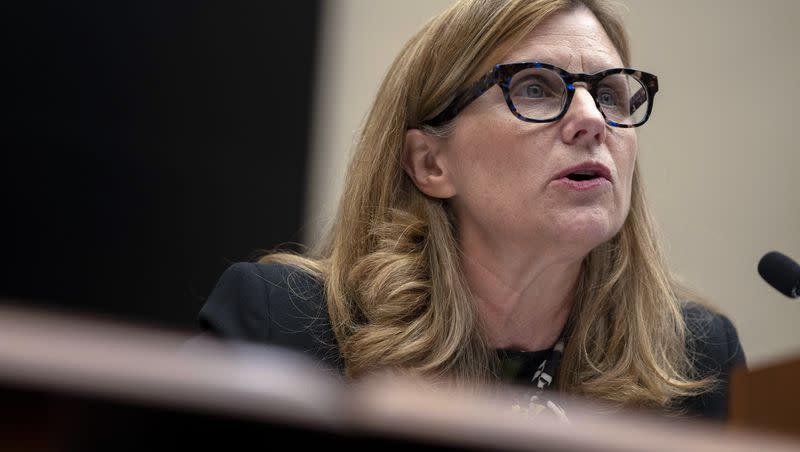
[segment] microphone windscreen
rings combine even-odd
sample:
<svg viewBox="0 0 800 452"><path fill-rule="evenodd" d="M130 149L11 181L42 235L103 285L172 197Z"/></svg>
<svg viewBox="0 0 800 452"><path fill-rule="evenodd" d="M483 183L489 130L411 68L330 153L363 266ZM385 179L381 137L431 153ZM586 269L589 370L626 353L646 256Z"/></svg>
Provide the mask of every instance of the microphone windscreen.
<svg viewBox="0 0 800 452"><path fill-rule="evenodd" d="M759 262L758 267L758 271L762 278L773 287L788 297L795 298L799 296L798 291L798 287L800 284L800 265L789 257L777 251L771 251L763 256Z"/></svg>

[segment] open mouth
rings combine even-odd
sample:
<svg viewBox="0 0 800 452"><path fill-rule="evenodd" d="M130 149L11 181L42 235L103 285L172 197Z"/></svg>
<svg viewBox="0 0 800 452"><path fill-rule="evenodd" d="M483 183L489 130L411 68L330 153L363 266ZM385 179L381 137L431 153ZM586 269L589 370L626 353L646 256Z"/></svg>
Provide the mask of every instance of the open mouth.
<svg viewBox="0 0 800 452"><path fill-rule="evenodd" d="M569 174L566 176L569 180L578 181L586 181L594 179L601 177L597 172L593 171L578 171Z"/></svg>
<svg viewBox="0 0 800 452"><path fill-rule="evenodd" d="M603 182L614 183L610 171L606 166L596 162L584 162L584 163L567 168L563 170L555 176L554 180L560 180L569 183L574 187L595 187L603 185Z"/></svg>

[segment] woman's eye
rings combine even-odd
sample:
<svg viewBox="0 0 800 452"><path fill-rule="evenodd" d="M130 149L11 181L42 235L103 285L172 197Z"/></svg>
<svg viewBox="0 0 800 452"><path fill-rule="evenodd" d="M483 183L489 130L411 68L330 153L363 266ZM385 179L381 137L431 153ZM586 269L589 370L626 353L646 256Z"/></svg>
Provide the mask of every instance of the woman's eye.
<svg viewBox="0 0 800 452"><path fill-rule="evenodd" d="M600 105L610 107L616 106L617 102L616 101L616 96L611 92L606 91L599 93L597 99Z"/></svg>
<svg viewBox="0 0 800 452"><path fill-rule="evenodd" d="M513 82L511 86L511 93L513 97L521 99L533 100L538 99L543 99L555 96L552 82L541 77L537 76L527 76Z"/></svg>
<svg viewBox="0 0 800 452"><path fill-rule="evenodd" d="M525 93L527 98L540 98L546 95L544 87L539 84L530 84L526 86Z"/></svg>

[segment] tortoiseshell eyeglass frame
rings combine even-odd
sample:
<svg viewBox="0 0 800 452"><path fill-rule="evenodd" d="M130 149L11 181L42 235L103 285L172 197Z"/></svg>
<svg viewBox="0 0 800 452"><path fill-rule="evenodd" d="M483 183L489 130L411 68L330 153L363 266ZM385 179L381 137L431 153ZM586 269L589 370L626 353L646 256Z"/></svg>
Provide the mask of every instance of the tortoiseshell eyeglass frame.
<svg viewBox="0 0 800 452"><path fill-rule="evenodd" d="M519 62L521 63L501 64L494 66L492 70L477 81L474 85L457 96L439 115L423 123L434 127L439 126L453 119L466 107L496 84L501 88L507 105L513 114L522 121L538 123L551 122L561 119L569 108L576 89L575 83L585 83L588 90L592 96L598 109L603 115L607 124L614 127L629 128L641 126L648 120L652 111L654 95L658 90L658 81L655 75L635 69L627 68L614 68L605 70L592 74L574 74L551 64L536 62ZM553 117L545 119L534 119L525 117L518 112L511 99L509 86L514 75L521 71L530 68L538 68L549 69L559 75L566 87L566 97L560 113ZM639 122L632 124L623 124L613 121L606 117L597 100L596 85L601 79L614 74L627 74L638 80L645 89L637 91L631 98L631 113L647 101L647 112Z"/></svg>

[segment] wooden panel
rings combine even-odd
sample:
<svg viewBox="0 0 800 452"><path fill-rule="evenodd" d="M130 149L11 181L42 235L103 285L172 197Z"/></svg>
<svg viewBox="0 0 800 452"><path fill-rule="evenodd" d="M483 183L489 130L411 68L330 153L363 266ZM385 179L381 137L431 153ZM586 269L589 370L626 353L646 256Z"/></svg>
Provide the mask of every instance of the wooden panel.
<svg viewBox="0 0 800 452"><path fill-rule="evenodd" d="M756 370L749 371L742 369L735 371L732 375L730 398L730 423L734 426L759 429L776 432L791 434L800 436L800 415L797 410L800 405L800 391L797 386L800 381L800 357Z"/></svg>

